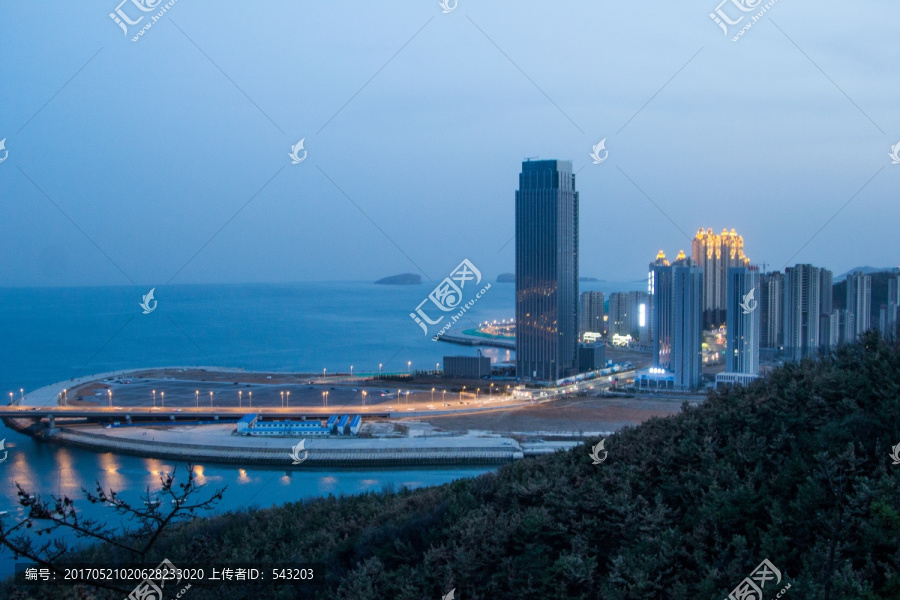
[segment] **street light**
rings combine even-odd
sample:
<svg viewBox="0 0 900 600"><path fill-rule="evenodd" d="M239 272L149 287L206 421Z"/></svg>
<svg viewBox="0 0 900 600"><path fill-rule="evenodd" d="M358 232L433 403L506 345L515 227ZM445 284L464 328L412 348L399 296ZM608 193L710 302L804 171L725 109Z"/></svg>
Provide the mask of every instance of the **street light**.
<svg viewBox="0 0 900 600"><path fill-rule="evenodd" d="M478 393L480 390L480 388L477 388L476 390L475 397L476 402L478 398Z"/></svg>
<svg viewBox="0 0 900 600"><path fill-rule="evenodd" d="M13 392L9 392L10 400L10 405L12 405L14 401L14 397Z"/></svg>
<svg viewBox="0 0 900 600"><path fill-rule="evenodd" d="M287 391L286 394L286 405L289 409L289 403L290 391Z"/></svg>
<svg viewBox="0 0 900 600"><path fill-rule="evenodd" d="M284 391L280 391L281 405L283 408L284 406Z"/></svg>
<svg viewBox="0 0 900 600"><path fill-rule="evenodd" d="M459 397L460 401L462 399L462 395L466 387L467 386L462 386L462 389L460 390Z"/></svg>
<svg viewBox="0 0 900 600"><path fill-rule="evenodd" d="M195 393L196 407L199 408L199 391L195 389Z"/></svg>
<svg viewBox="0 0 900 600"><path fill-rule="evenodd" d="M24 389L22 388L20 388L21 399L24 400Z"/></svg>
<svg viewBox="0 0 900 600"><path fill-rule="evenodd" d="M252 408L252 391L250 391L248 392L249 398L248 403L249 401L249 407Z"/></svg>
<svg viewBox="0 0 900 600"><path fill-rule="evenodd" d="M161 407L164 408L164 391L161 391Z"/></svg>
<svg viewBox="0 0 900 600"><path fill-rule="evenodd" d="M442 390L442 403L445 399L446 390Z"/></svg>
<svg viewBox="0 0 900 600"><path fill-rule="evenodd" d="M152 393L153 407L155 407L156 392L155 388L153 391L152 389Z"/></svg>
<svg viewBox="0 0 900 600"><path fill-rule="evenodd" d="M362 392L362 405L365 406L365 399L367 395L367 393L364 389Z"/></svg>
<svg viewBox="0 0 900 600"><path fill-rule="evenodd" d="M434 400L434 395L435 389L433 386L431 389L431 401L433 404Z"/></svg>
<svg viewBox="0 0 900 600"><path fill-rule="evenodd" d="M111 389L108 389L109 406L111 409L112 405L111 399L112 397L112 393Z"/></svg>
<svg viewBox="0 0 900 600"><path fill-rule="evenodd" d="M325 368L323 368L323 379L326 378L326 373L327 369Z"/></svg>
<svg viewBox="0 0 900 600"><path fill-rule="evenodd" d="M382 372L382 368L383 364L381 363L379 363L379 374L380 376Z"/></svg>
<svg viewBox="0 0 900 600"><path fill-rule="evenodd" d="M350 368L350 376L352 379L353 375L353 365L351 365Z"/></svg>
<svg viewBox="0 0 900 600"><path fill-rule="evenodd" d="M439 371L439 362L437 362L436 365L435 373L436 375Z"/></svg>
<svg viewBox="0 0 900 600"><path fill-rule="evenodd" d="M210 400L210 406L212 409L213 405L213 396L214 392L212 391L209 392Z"/></svg>
<svg viewBox="0 0 900 600"><path fill-rule="evenodd" d="M324 391L323 394L323 398L324 406L327 407L327 398L329 393L328 391Z"/></svg>
<svg viewBox="0 0 900 600"><path fill-rule="evenodd" d="M411 369L411 361L408 361L408 374L410 373Z"/></svg>
<svg viewBox="0 0 900 600"><path fill-rule="evenodd" d="M492 391L494 384L495 383L491 383L490 385L489 392L491 398L492 400Z"/></svg>

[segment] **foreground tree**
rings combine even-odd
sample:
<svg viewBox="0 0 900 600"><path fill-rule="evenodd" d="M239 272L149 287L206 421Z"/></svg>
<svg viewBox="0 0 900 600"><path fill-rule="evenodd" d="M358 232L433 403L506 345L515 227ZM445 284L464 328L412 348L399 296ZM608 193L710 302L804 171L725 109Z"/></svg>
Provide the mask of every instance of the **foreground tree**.
<svg viewBox="0 0 900 600"><path fill-rule="evenodd" d="M80 516L73 500L66 496L59 497L51 495L49 501L28 491L17 482L19 504L28 510L26 518L11 526L8 517L0 518L0 544L12 552L17 559L23 557L58 574L58 565L73 556L74 550L70 543L58 535L68 533L93 542L98 542L110 549L124 562L140 563L144 561L165 530L174 524L196 518L199 513L212 510L222 498L227 487L218 488L211 496L200 498L203 486L197 483L193 467L190 463L186 468L186 479L182 482L176 482L176 472L159 474L161 489L154 493L147 487L142 498L142 505L127 502L113 489L106 490L97 482L94 493L82 488L88 502L108 506L131 524L122 529L115 522L97 518L84 518ZM128 591L98 580L92 585L116 591ZM41 542L36 538L52 538Z"/></svg>

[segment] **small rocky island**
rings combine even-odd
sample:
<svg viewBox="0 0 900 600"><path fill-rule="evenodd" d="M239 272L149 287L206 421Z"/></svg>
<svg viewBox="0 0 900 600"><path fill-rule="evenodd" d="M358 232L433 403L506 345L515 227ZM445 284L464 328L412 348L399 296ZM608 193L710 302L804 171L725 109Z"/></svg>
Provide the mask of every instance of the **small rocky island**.
<svg viewBox="0 0 900 600"><path fill-rule="evenodd" d="M502 273L498 275L497 280L498 283L515 283L515 273Z"/></svg>
<svg viewBox="0 0 900 600"><path fill-rule="evenodd" d="M373 282L376 284L389 285L412 285L421 284L421 276L417 274L407 273L386 277Z"/></svg>

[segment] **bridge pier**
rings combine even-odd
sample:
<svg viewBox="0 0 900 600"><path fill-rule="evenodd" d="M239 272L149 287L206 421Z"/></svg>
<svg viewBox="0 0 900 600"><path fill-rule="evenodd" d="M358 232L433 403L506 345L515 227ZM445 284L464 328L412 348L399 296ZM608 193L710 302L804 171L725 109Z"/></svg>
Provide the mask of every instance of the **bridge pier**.
<svg viewBox="0 0 900 600"><path fill-rule="evenodd" d="M58 432L55 426L55 415L51 413L48 416L48 427L47 434L52 435Z"/></svg>

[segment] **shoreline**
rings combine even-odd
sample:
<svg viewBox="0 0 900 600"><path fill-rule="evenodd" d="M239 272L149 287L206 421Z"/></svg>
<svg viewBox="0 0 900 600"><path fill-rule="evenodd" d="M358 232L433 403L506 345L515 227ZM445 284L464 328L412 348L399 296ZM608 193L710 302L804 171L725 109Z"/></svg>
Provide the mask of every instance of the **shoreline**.
<svg viewBox="0 0 900 600"><path fill-rule="evenodd" d="M14 404L22 407L22 415L3 417L8 427L41 441L95 451L192 462L199 461L236 465L274 466L290 470L321 467L361 468L496 465L582 446L586 440L608 435L624 426L635 425L651 417L679 412L681 408L592 398L586 389L582 394L524 401L510 396L480 397L454 392L453 403L439 407L433 388L421 389L423 382L408 382L414 400L384 399L363 408L382 414L366 418L360 435L311 436L306 438L302 462L294 466L290 450L303 436L239 436L229 416L239 411L261 412L277 418L284 411L278 404L241 409L236 406L194 407L194 376L201 373L210 394L234 394L242 386L278 399L278 390L288 386L296 392L290 410L317 419L331 413L352 414L359 410L343 403L331 409L309 403L309 397L318 398L320 391L338 399L343 394L359 397L361 387L380 387L381 382L338 376L326 382L310 374L250 372L237 368L195 367L162 367L121 370L86 376L38 388ZM121 406L100 409L92 402L81 410L72 406L72 393L79 388L93 392L96 385L111 387ZM138 422L150 416L141 399L152 388L164 387L168 393L164 412L151 414L172 419ZM194 412L216 415L214 423L183 422ZM39 420L47 415L38 409L60 406L49 423ZM103 425L117 416L129 426ZM592 414L594 427L582 427L585 416ZM65 389L70 395L67 404L60 400ZM558 414L568 411L563 423ZM232 379L239 373L240 386ZM139 420L132 423L129 411ZM65 415L68 409L80 414Z"/></svg>

